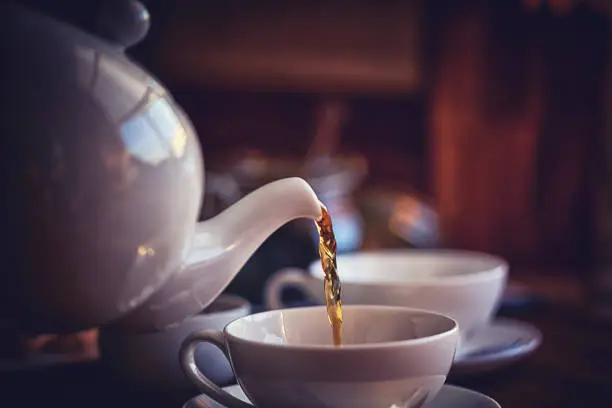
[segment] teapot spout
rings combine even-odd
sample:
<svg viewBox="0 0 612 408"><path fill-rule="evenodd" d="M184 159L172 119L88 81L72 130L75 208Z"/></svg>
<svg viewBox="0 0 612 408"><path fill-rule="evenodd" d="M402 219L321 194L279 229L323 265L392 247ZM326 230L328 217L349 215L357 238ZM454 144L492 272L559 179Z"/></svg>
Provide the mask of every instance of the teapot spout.
<svg viewBox="0 0 612 408"><path fill-rule="evenodd" d="M284 224L298 218L318 219L321 215L321 203L308 183L301 178L293 177L279 180L268 184L249 194L215 217L197 224L192 245L187 255L184 268L178 272L157 292L150 297L145 304L122 320L118 327L127 327L131 330L159 330L179 322L192 315L199 313L206 307L225 289L251 256L266 239Z"/></svg>
<svg viewBox="0 0 612 408"><path fill-rule="evenodd" d="M237 273L251 256L268 237L286 223L299 218L307 218L316 219L321 216L321 203L309 184L301 178L293 177L272 182L252 192L218 215L197 225L194 245L187 262L190 265L198 265L214 254L214 259L210 259L218 269L219 273L228 274L229 280ZM216 247L218 251L210 251Z"/></svg>

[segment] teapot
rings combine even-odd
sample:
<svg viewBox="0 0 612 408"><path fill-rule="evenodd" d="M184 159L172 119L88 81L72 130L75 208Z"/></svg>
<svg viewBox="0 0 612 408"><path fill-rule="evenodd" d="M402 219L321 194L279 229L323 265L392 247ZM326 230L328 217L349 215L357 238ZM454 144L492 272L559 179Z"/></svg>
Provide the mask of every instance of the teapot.
<svg viewBox="0 0 612 408"><path fill-rule="evenodd" d="M28 333L67 332L103 325L139 331L161 330L201 311L221 293L260 244L279 227L296 218L318 218L321 213L320 202L310 186L299 177L275 181L254 191L218 215L203 222L196 223L204 191L204 169L201 149L191 122L162 84L125 55L124 50L140 41L149 29L149 14L139 1L110 1L97 20L97 35L17 4L0 4L0 53L3 57L0 89L6 103L1 115L0 178L4 191L0 206L0 227L6 238L0 247L3 263L2 289L0 293L0 323Z"/></svg>

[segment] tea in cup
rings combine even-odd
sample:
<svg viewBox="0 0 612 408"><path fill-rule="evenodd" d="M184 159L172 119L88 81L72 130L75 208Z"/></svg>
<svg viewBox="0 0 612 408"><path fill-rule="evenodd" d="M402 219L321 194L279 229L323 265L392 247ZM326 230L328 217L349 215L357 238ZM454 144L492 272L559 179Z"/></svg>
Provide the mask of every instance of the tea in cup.
<svg viewBox="0 0 612 408"><path fill-rule="evenodd" d="M162 331L147 333L117 331L101 329L99 340L102 365L116 377L133 384L149 387L159 387L186 390L195 387L184 375L177 358L182 341L195 330L209 329L221 330L231 321L250 314L251 306L248 301L237 296L223 294L201 313L186 319L181 323ZM202 344L195 350L195 359L199 368L216 384L225 385L233 382L234 378L231 367L220 350L211 345Z"/></svg>
<svg viewBox="0 0 612 408"><path fill-rule="evenodd" d="M452 363L458 338L458 325L452 318L433 312L401 307L369 305L344 306L343 343L339 346L334 345L325 306L319 306L269 311L240 318L227 325L223 331L205 330L194 332L183 342L180 352L180 361L186 375L207 395L228 408L253 408L249 404L234 397L220 388L200 370L195 362L195 350L201 343L211 343L223 351L230 362L236 379L248 397L256 406L270 408L360 408L419 407L433 398L443 385Z"/></svg>
<svg viewBox="0 0 612 408"><path fill-rule="evenodd" d="M342 285L342 300L344 305L359 304L373 304L410 307L434 311L450 316L458 322L462 339L468 338L473 331L488 323L495 312L506 284L508 265L503 259L489 254L459 250L380 250L338 255L337 260L339 275ZM266 284L265 293L267 309L278 309L286 307L282 301L281 296L285 288L294 287L302 291L310 298L321 304L326 303L322 289L324 276L319 261L313 261L307 272L294 268L287 268L276 273Z"/></svg>

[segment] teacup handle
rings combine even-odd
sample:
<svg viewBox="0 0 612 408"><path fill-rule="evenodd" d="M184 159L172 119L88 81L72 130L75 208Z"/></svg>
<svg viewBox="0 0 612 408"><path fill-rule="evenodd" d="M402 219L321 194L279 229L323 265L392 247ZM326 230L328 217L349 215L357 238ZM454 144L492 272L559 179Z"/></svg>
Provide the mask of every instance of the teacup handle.
<svg viewBox="0 0 612 408"><path fill-rule="evenodd" d="M201 391L220 404L228 408L254 408L254 405L243 401L233 396L219 387L202 373L197 366L195 359L195 350L199 343L209 343L220 349L231 364L223 332L214 330L200 330L192 333L183 341L179 352L180 364L185 374L198 388Z"/></svg>
<svg viewBox="0 0 612 408"><path fill-rule="evenodd" d="M307 277L302 269L291 267L280 270L267 280L264 290L264 298L266 303L265 307L269 310L283 309L285 306L282 301L282 294L284 288L292 286L296 287L309 296L307 289L306 282Z"/></svg>

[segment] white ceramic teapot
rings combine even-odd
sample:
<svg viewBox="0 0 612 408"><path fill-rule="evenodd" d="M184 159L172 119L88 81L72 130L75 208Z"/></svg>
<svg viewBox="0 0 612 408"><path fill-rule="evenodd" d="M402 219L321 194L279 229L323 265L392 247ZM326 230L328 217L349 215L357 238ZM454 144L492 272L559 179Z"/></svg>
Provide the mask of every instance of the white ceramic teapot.
<svg viewBox="0 0 612 408"><path fill-rule="evenodd" d="M19 330L34 332L61 332L107 324L142 330L161 329L203 309L224 289L258 246L279 226L298 217L317 218L320 214L319 201L308 184L300 178L284 179L261 187L216 217L196 224L203 193L203 166L201 150L191 123L163 86L124 55L123 50L145 36L149 23L147 11L139 2L127 1L113 4L98 21L104 39L17 5L0 5L0 48L1 62L0 93L5 101L0 116L0 176L3 193L0 206L0 230L5 235L0 247L3 268L0 295L0 321Z"/></svg>

